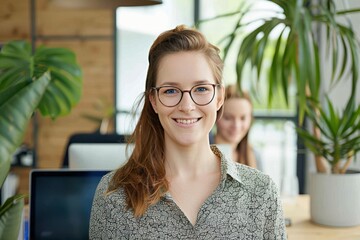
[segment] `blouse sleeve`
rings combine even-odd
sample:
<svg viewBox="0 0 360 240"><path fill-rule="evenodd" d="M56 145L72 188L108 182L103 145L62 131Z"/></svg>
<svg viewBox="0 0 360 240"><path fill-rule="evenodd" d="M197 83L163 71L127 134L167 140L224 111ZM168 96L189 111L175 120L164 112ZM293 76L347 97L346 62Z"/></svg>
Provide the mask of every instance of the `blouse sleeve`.
<svg viewBox="0 0 360 240"><path fill-rule="evenodd" d="M107 189L108 183L108 182L104 176L98 185L94 196L91 212L89 228L89 239L109 239L109 236L107 236L107 222L109 217L110 217L109 209L107 206L106 208L107 204L105 193Z"/></svg>
<svg viewBox="0 0 360 240"><path fill-rule="evenodd" d="M278 190L274 182L270 179L269 190L269 198L267 202L267 209L265 215L266 219L264 229L264 235L263 239L267 239L271 240L276 239L286 240L287 238L286 230L283 213L281 200L279 194Z"/></svg>

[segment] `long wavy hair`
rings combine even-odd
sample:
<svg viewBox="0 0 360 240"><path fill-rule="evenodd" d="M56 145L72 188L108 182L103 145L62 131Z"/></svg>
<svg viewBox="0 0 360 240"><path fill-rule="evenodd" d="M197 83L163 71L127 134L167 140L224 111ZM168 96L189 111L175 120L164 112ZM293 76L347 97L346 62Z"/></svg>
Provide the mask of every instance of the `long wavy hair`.
<svg viewBox="0 0 360 240"><path fill-rule="evenodd" d="M134 143L134 148L127 163L116 171L110 182L107 193L109 194L121 188L125 192L127 208L132 209L135 217L140 217L145 213L149 206L158 202L160 198L169 188L169 184L166 178L165 165L164 130L150 102L150 95L155 94L152 88L156 86L157 75L160 61L164 56L180 52L188 51L201 52L206 58L213 72L214 77L217 83L222 84L222 79L223 63L219 55L219 49L207 41L203 34L196 30L188 28L184 25L180 25L173 29L162 33L154 42L150 49L148 58L149 64L146 80L145 89L143 96L144 104L138 121L134 131L129 140L130 143ZM217 111L217 117L221 116L222 108Z"/></svg>
<svg viewBox="0 0 360 240"><path fill-rule="evenodd" d="M236 148L238 155L238 159L235 160L238 162L247 165L251 166L252 164L250 161L251 155L250 157L250 153L252 150L248 142L248 138L250 127L246 134L241 140L238 144ZM225 101L231 99L243 99L247 100L250 104L252 110L253 108L252 102L248 93L246 92L240 92L236 86L237 85L228 85L225 89ZM252 113L251 120L251 125L253 121L253 115Z"/></svg>

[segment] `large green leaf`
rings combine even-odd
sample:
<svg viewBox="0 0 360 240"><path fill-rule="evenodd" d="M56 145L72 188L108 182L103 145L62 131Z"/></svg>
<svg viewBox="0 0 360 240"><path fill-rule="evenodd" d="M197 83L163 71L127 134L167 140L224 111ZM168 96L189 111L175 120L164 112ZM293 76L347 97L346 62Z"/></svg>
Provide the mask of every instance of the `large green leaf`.
<svg viewBox="0 0 360 240"><path fill-rule="evenodd" d="M82 80L80 71L75 71L72 73L67 72L54 66L50 68L52 75L52 80L50 85L44 96L44 101L40 102L39 109L42 115L54 117L61 116L68 114L75 105L79 102L82 92ZM44 107L51 102L51 105L47 107ZM49 102L49 98L54 100L50 101Z"/></svg>
<svg viewBox="0 0 360 240"><path fill-rule="evenodd" d="M0 90L7 88L31 77L33 72L33 63L31 55L31 49L30 44L24 41L13 41L4 45L0 53Z"/></svg>
<svg viewBox="0 0 360 240"><path fill-rule="evenodd" d="M18 84L8 89L0 91L0 96L8 96L8 98L0 98L0 164L7 166L14 151L20 145L28 123L34 111L37 107L45 92L50 82L50 77L49 73L45 73L44 75L35 81L27 83ZM1 175L0 183L3 183L5 174L1 171L0 177ZM9 92L13 94L9 96Z"/></svg>
<svg viewBox="0 0 360 240"><path fill-rule="evenodd" d="M3 183L5 180L7 176L10 169L11 163L11 161L9 160L5 161L0 161L0 188L3 184Z"/></svg>
<svg viewBox="0 0 360 240"><path fill-rule="evenodd" d="M54 118L69 113L71 109L80 99L82 88L82 74L80 69L76 62L75 54L69 50L61 48L53 48L39 47L33 54L29 43L22 41L15 41L5 44L0 53L0 186L2 185L8 173L12 156L17 147L22 143L23 136L34 111L39 109L42 115ZM0 206L0 239L16 239L21 221L20 217L22 212L23 200L19 201L24 196L16 196L9 199L4 205Z"/></svg>
<svg viewBox="0 0 360 240"><path fill-rule="evenodd" d="M43 75L45 72L50 71L51 81L47 88L44 96L38 107L42 116L49 116L53 118L68 114L75 105L79 102L82 92L82 72L76 61L75 54L70 50L63 48L49 48L42 46L36 49L34 55L32 55L30 44L23 41L14 41L4 45L0 55L0 91L11 86L27 80L28 78L36 79Z"/></svg>
<svg viewBox="0 0 360 240"><path fill-rule="evenodd" d="M24 200L22 199L26 196L22 195L16 195L6 200L6 201L0 208L0 239L9 240L14 239L18 239L19 232L20 226L22 222L22 216L24 204Z"/></svg>

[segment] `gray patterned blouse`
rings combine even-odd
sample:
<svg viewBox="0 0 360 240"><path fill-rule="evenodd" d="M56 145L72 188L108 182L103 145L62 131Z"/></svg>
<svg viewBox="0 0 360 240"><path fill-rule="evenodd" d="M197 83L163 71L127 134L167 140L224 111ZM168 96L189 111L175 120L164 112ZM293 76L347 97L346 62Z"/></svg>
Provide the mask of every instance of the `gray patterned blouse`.
<svg viewBox="0 0 360 240"><path fill-rule="evenodd" d="M126 210L125 195L121 189L109 195L104 195L108 187L109 182L114 173L114 171L104 176L98 186L94 198L91 214L89 234L91 239L213 239L286 239L286 233L280 199L274 182L266 175L255 169L234 162L224 157L217 148L212 146L212 150L221 158L221 182L211 196L204 202L199 211L195 226L191 223L172 199L169 193L165 194L158 203L149 207L146 213L138 219L134 217L131 210Z"/></svg>

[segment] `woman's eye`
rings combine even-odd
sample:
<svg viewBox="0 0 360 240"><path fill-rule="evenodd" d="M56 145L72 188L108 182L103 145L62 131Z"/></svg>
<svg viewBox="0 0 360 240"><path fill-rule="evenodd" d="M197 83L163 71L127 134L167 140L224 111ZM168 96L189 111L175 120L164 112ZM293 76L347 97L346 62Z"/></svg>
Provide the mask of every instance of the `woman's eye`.
<svg viewBox="0 0 360 240"><path fill-rule="evenodd" d="M209 88L205 86L198 86L200 87L196 87L194 91L197 92L204 92L209 91Z"/></svg>
<svg viewBox="0 0 360 240"><path fill-rule="evenodd" d="M177 89L172 88L168 88L163 90L163 94L169 95L176 94L180 91Z"/></svg>

